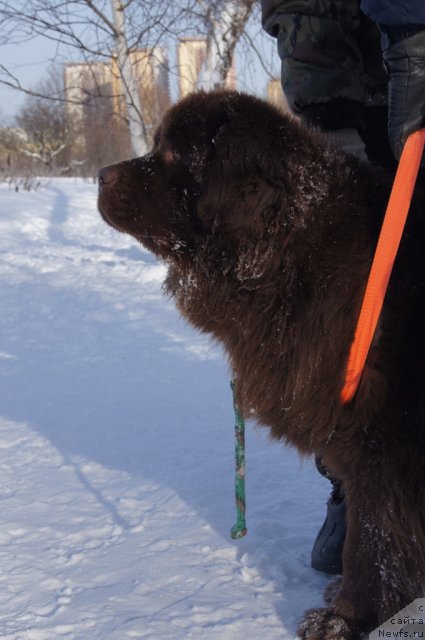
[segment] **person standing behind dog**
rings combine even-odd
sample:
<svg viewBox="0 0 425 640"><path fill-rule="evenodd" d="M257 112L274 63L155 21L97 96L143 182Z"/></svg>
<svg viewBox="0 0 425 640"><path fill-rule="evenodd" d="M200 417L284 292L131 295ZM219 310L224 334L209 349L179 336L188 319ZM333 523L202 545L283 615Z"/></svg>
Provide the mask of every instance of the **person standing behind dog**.
<svg viewBox="0 0 425 640"><path fill-rule="evenodd" d="M291 111L309 125L317 127L326 133L330 142L346 150L363 155L372 163L393 171L408 136L425 125L425 0L307 0L261 0L263 28L276 39L281 65L282 88ZM345 535L345 504L343 486L331 476L318 459L316 463L318 470L332 481L332 492L328 501L326 519L317 536L312 551L312 568L332 574L342 573L342 553Z"/></svg>

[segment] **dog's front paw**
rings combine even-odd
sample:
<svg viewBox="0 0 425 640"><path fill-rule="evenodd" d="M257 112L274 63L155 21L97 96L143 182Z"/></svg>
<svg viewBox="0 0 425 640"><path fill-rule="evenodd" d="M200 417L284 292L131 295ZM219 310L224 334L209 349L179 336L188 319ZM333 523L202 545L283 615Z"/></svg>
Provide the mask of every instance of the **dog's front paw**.
<svg viewBox="0 0 425 640"><path fill-rule="evenodd" d="M307 610L303 618L299 624L298 629L298 637L302 640L355 640L356 636L355 631L345 620L336 614L330 609L324 608Z"/></svg>

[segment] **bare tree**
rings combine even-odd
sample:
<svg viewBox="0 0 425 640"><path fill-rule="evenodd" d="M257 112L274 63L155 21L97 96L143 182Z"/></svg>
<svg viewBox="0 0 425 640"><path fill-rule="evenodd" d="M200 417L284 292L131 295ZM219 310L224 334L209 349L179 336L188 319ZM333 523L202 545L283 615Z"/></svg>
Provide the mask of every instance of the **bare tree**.
<svg viewBox="0 0 425 640"><path fill-rule="evenodd" d="M101 64L112 66L120 82L110 82L110 94L115 114L127 122L133 151L137 155L144 155L149 145L152 131L149 99L141 92L140 66L136 52L148 49L154 59L160 47L174 44L178 36L189 31L206 39L206 56L196 87L206 89L223 85L231 67L235 49L254 7L254 0L163 0L159 2L152 0L71 0L64 2L53 0L0 0L0 43L21 43L40 36L54 42L57 47L57 60L68 61L77 58L87 66ZM28 94L78 105L89 103L87 93L57 92L44 96L39 88L35 90L23 85L13 72L0 63L0 82ZM97 80L91 83L90 92L104 98L104 90Z"/></svg>
<svg viewBox="0 0 425 640"><path fill-rule="evenodd" d="M79 59L89 64L95 61L104 61L108 64L115 60L120 83L115 96L117 105L123 95L126 108L126 116L134 152L139 155L147 150L146 117L140 99L134 65L131 60L131 53L150 43L151 50L171 28L183 10L172 3L143 2L112 0L71 0L65 3L54 0L16 0L13 4L7 1L0 0L0 43L20 43L30 40L36 36L41 36L57 43L58 53L64 61L74 57L76 50ZM6 85L33 95L46 97L23 85L17 76L0 63L0 82ZM51 94L49 98L61 101L81 102L63 94Z"/></svg>
<svg viewBox="0 0 425 640"><path fill-rule="evenodd" d="M36 96L27 96L26 100L15 118L16 125L21 131L19 147L20 152L43 166L45 172L50 173L60 164L67 164L66 158L69 153L70 132L64 104ZM60 92L63 84L62 76L56 68L51 68L48 77L36 86L36 93L45 94Z"/></svg>
<svg viewBox="0 0 425 640"><path fill-rule="evenodd" d="M199 4L203 9L207 35L207 52L206 59L199 76L197 84L197 88L208 89L224 85L232 65L236 46L244 31L254 7L255 0L235 0L228 2L221 0L212 3L205 0L199 0Z"/></svg>

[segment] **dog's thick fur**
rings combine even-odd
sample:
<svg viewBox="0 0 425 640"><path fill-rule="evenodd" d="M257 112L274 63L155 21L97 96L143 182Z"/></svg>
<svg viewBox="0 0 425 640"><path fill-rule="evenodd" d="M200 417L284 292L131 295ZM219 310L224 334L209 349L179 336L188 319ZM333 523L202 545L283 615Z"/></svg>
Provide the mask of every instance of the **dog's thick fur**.
<svg viewBox="0 0 425 640"><path fill-rule="evenodd" d="M269 427L274 437L289 442L305 454L317 454L344 485L348 504L348 531L344 551L342 584L331 607L308 612L300 626L300 636L307 640L344 640L376 626L422 594L425 581L425 274L424 256L425 228L420 202L413 205L378 328L355 400L343 407L340 398L346 363L389 190L389 179L355 159L327 148L320 138L265 102L238 93L219 92L194 94L170 109L157 133L152 154L103 169L100 175L99 210L108 224L132 235L170 265L164 289L174 297L182 314L197 328L212 335L224 346L237 379L238 400L245 413Z"/></svg>

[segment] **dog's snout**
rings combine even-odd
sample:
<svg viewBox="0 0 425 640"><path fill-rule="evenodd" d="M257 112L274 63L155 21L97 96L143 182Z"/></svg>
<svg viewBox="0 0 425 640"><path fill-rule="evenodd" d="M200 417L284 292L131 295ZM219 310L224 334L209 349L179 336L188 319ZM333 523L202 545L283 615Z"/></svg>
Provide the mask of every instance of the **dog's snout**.
<svg viewBox="0 0 425 640"><path fill-rule="evenodd" d="M104 167L99 171L98 175L98 179L99 187L105 186L106 185L110 186L117 182L119 177L119 172L115 164L110 166Z"/></svg>

